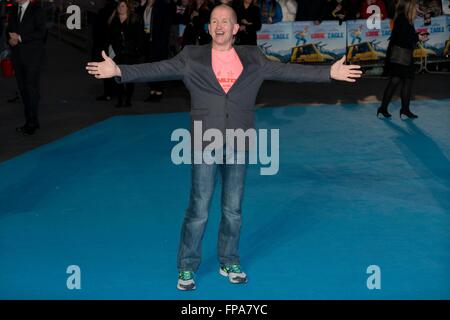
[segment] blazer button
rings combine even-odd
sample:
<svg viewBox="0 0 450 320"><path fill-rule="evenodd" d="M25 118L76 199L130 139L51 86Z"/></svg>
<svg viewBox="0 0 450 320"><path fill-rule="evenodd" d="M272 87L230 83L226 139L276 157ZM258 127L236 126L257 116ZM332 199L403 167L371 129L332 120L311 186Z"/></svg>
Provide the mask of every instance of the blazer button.
<svg viewBox="0 0 450 320"><path fill-rule="evenodd" d="M229 118L229 114L227 112L226 117L227 118Z"/></svg>

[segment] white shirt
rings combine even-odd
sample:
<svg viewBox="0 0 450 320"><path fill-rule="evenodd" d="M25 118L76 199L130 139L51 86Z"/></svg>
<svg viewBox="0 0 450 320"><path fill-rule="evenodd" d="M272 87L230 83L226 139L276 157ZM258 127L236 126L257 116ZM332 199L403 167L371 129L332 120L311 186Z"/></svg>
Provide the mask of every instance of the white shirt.
<svg viewBox="0 0 450 320"><path fill-rule="evenodd" d="M21 5L21 14L20 21L22 21L24 14L30 2L31 1L27 1L22 4L19 4L20 7Z"/></svg>
<svg viewBox="0 0 450 320"><path fill-rule="evenodd" d="M19 17L20 21L21 22L25 13L26 10L30 2L31 1L27 1L22 4L19 4L19 5L21 8L21 17ZM22 42L20 35L19 36L19 42Z"/></svg>

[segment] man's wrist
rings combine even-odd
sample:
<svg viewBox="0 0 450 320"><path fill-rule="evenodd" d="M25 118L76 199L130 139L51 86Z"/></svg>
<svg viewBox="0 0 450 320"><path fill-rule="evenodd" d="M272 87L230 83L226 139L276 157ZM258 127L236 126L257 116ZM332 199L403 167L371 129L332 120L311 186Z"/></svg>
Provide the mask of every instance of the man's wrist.
<svg viewBox="0 0 450 320"><path fill-rule="evenodd" d="M333 73L334 69L333 71L334 64L332 65L331 66L329 70L329 78L331 79L335 79L333 77Z"/></svg>
<svg viewBox="0 0 450 320"><path fill-rule="evenodd" d="M116 65L116 67L115 76L120 77L122 76L120 68Z"/></svg>

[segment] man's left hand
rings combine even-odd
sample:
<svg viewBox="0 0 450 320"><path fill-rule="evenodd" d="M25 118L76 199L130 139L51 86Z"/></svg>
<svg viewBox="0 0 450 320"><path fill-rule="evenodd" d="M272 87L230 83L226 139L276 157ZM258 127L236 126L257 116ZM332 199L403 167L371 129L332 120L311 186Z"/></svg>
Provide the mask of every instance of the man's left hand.
<svg viewBox="0 0 450 320"><path fill-rule="evenodd" d="M362 74L361 67L358 65L346 65L344 64L345 60L345 54L341 59L334 63L331 67L330 75L332 79L350 82L356 82L355 78L360 78Z"/></svg>
<svg viewBox="0 0 450 320"><path fill-rule="evenodd" d="M19 44L21 40L20 37L20 35L14 32L10 32L9 35L9 41L8 41L10 45L14 47L15 46Z"/></svg>
<svg viewBox="0 0 450 320"><path fill-rule="evenodd" d="M19 42L18 39L16 39L10 38L8 41L9 44L13 47L17 45L18 45Z"/></svg>
<svg viewBox="0 0 450 320"><path fill-rule="evenodd" d="M19 41L20 37L19 34L18 34L14 32L10 32L9 34L10 38L15 40Z"/></svg>

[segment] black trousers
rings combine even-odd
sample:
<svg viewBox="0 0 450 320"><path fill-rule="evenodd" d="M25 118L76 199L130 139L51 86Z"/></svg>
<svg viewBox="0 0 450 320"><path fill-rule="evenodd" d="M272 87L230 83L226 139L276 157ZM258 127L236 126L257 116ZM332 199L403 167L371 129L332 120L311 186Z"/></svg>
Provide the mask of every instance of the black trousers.
<svg viewBox="0 0 450 320"><path fill-rule="evenodd" d="M126 103L130 103L131 101L135 86L135 84L133 83L127 83L125 84L117 84L117 93L118 101L121 105L123 102L123 98L125 95L125 101Z"/></svg>
<svg viewBox="0 0 450 320"><path fill-rule="evenodd" d="M146 38L144 45L144 53L145 57L144 58L146 63L156 62L167 59L168 57L168 50L162 50L152 42L147 39ZM162 92L164 87L163 86L161 82L149 82L148 85L150 91L160 91Z"/></svg>
<svg viewBox="0 0 450 320"><path fill-rule="evenodd" d="M36 63L36 61L22 61L19 56L13 55L12 58L14 70L20 95L24 105L24 110L26 125L31 126L35 126L39 125L38 113L38 109L40 97L40 81L41 63Z"/></svg>
<svg viewBox="0 0 450 320"><path fill-rule="evenodd" d="M388 109L388 106L394 94L400 85L401 108L405 111L410 110L410 103L412 91L413 78L401 78L397 76L390 76L387 86L384 92L381 107L386 110Z"/></svg>

